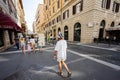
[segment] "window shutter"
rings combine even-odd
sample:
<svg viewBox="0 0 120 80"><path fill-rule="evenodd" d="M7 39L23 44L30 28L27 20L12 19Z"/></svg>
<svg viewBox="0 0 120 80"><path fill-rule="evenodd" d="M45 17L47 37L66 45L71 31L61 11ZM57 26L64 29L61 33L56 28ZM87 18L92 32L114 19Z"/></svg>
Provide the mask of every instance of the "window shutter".
<svg viewBox="0 0 120 80"><path fill-rule="evenodd" d="M110 9L111 0L107 0L106 7L106 9Z"/></svg>
<svg viewBox="0 0 120 80"><path fill-rule="evenodd" d="M73 16L76 12L76 5L74 5L73 8Z"/></svg>
<svg viewBox="0 0 120 80"><path fill-rule="evenodd" d="M80 12L81 11L83 10L83 0L81 2Z"/></svg>
<svg viewBox="0 0 120 80"><path fill-rule="evenodd" d="M102 0L102 4L101 7L104 8L104 5L103 7L104 3L104 0Z"/></svg>
<svg viewBox="0 0 120 80"><path fill-rule="evenodd" d="M119 6L120 6L117 2L116 4L116 8L115 12L119 12Z"/></svg>

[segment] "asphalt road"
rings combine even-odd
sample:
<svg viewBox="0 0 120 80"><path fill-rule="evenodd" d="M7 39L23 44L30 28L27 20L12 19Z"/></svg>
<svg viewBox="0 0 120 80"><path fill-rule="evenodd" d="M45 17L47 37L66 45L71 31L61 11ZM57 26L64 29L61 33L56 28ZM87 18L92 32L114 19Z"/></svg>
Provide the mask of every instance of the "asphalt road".
<svg viewBox="0 0 120 80"><path fill-rule="evenodd" d="M61 77L57 74L58 70L57 64L56 60L53 59L53 55L54 47L52 46L47 47L43 49L42 53L36 52L34 55L33 53L29 54L26 51L26 55L22 55L20 49L19 51L15 51L13 48L13 51L5 52L0 54L0 80L120 80L120 67L119 52L117 51L112 51L103 49L93 48L90 47L77 45L69 44L68 46L67 57L68 57L66 62L70 69L72 73L72 76L68 78L66 76L68 75L63 67L64 77Z"/></svg>

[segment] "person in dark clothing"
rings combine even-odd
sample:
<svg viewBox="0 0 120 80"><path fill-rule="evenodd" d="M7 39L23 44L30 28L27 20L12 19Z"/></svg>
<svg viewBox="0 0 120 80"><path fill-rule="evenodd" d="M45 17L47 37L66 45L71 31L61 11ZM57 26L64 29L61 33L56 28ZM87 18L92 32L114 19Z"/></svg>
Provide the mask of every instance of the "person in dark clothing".
<svg viewBox="0 0 120 80"><path fill-rule="evenodd" d="M18 50L19 48L19 38L17 37L13 40L15 40L15 43Z"/></svg>

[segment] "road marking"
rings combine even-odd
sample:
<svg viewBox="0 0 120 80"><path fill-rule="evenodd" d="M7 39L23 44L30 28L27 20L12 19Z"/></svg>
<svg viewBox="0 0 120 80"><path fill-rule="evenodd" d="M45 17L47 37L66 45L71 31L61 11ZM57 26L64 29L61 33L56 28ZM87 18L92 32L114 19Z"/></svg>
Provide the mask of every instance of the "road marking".
<svg viewBox="0 0 120 80"><path fill-rule="evenodd" d="M81 56L91 60L96 62L107 66L116 70L120 70L120 66L114 64L101 60L91 57L90 56L79 53L68 49L68 51L79 56Z"/></svg>
<svg viewBox="0 0 120 80"><path fill-rule="evenodd" d="M105 48L94 46L87 45L83 45L79 44L82 46L84 46L94 48L106 50L117 51L116 49L112 48Z"/></svg>

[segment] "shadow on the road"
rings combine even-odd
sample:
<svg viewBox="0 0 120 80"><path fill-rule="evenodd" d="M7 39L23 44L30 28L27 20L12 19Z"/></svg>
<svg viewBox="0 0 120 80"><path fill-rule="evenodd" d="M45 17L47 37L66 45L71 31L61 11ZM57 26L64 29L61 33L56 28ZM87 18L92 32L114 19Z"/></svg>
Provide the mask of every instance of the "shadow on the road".
<svg viewBox="0 0 120 80"><path fill-rule="evenodd" d="M61 80L72 80L72 78L71 77L63 76L65 75L61 76L59 74L59 72L57 72L54 70L52 69L48 69L50 70L46 70L46 71L57 74L57 75L63 79Z"/></svg>

